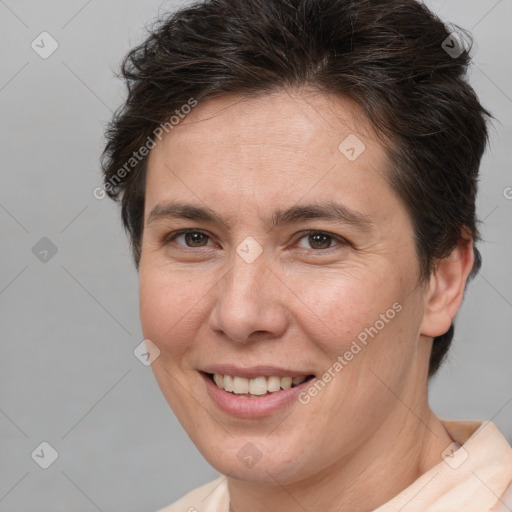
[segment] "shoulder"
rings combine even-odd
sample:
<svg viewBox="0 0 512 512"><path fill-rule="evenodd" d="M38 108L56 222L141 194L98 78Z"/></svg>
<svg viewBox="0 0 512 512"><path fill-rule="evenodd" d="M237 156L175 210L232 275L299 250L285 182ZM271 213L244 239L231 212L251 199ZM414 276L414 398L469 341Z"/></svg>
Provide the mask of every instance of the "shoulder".
<svg viewBox="0 0 512 512"><path fill-rule="evenodd" d="M498 499L494 507L488 512L507 512L512 510L512 480L507 487Z"/></svg>
<svg viewBox="0 0 512 512"><path fill-rule="evenodd" d="M158 512L228 512L229 505L229 501L227 485L227 477L222 475L217 478L191 490L176 501L168 506L157 511Z"/></svg>

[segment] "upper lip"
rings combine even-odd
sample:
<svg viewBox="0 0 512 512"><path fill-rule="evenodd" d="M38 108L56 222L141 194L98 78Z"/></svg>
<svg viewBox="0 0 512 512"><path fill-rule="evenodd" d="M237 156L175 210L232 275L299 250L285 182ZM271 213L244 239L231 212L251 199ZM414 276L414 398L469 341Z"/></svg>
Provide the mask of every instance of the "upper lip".
<svg viewBox="0 0 512 512"><path fill-rule="evenodd" d="M229 364L219 364L217 365L210 365L200 369L205 373L243 377L251 379L263 376L266 377L274 376L283 377L297 377L314 375L309 371L294 370L268 365L261 365L249 367L241 367Z"/></svg>

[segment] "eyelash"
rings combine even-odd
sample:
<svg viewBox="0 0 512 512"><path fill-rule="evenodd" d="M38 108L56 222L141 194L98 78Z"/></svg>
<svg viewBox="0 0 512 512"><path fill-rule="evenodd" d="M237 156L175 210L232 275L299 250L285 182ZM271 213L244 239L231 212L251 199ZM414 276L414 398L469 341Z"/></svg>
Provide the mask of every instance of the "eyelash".
<svg viewBox="0 0 512 512"><path fill-rule="evenodd" d="M344 246L348 245L348 241L341 237L327 232L315 230L309 230L301 233L301 235L297 241L299 241L306 237L313 235L321 235L326 236L330 238L334 241L337 241L339 246ZM167 244L173 241L181 235L185 235L189 233L198 233L210 239L212 238L207 234L199 230L190 228L192 229L185 229L174 232L165 237L164 244ZM336 247L336 246L332 247L329 247L325 249L309 249L309 251L314 252L320 253L327 252ZM204 247L193 248L185 245L177 244L180 246L190 250L201 249Z"/></svg>

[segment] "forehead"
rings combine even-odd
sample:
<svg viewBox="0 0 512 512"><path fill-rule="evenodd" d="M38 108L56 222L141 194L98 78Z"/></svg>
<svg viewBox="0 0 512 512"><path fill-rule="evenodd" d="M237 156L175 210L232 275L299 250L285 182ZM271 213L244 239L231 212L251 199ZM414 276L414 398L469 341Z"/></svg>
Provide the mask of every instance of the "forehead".
<svg viewBox="0 0 512 512"><path fill-rule="evenodd" d="M386 180L388 163L385 147L372 131L359 106L349 99L315 93L310 91L279 92L255 97L228 96L206 100L200 103L151 150L147 166L146 211L160 202L183 197L209 205L216 205L227 210L236 204L237 214L243 205L258 209L296 204L303 198L312 202L345 200L348 207L385 211L386 196L394 195Z"/></svg>
<svg viewBox="0 0 512 512"><path fill-rule="evenodd" d="M324 94L306 89L298 89L291 91L275 91L271 93L245 97L229 95L205 100L191 110L178 125L173 128L171 135L176 143L190 141L195 138L206 141L216 139L222 147L249 145L273 146L305 153L310 152L322 142L324 151L334 143L343 141L344 136L353 133L365 138L377 149L383 150L365 118L359 105L350 98ZM380 157L385 157L385 152L381 151ZM318 139L319 134L323 140Z"/></svg>

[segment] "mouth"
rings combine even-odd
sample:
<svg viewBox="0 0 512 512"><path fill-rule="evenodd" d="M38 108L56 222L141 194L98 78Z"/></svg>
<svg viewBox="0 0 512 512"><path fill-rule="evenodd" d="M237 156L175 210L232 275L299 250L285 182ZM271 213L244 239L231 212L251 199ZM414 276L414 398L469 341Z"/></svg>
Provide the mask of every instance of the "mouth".
<svg viewBox="0 0 512 512"><path fill-rule="evenodd" d="M314 378L314 375L293 376L258 376L254 378L248 378L240 376L214 373L201 372L210 380L214 383L217 388L237 397L258 398L266 397L282 391L295 388Z"/></svg>

